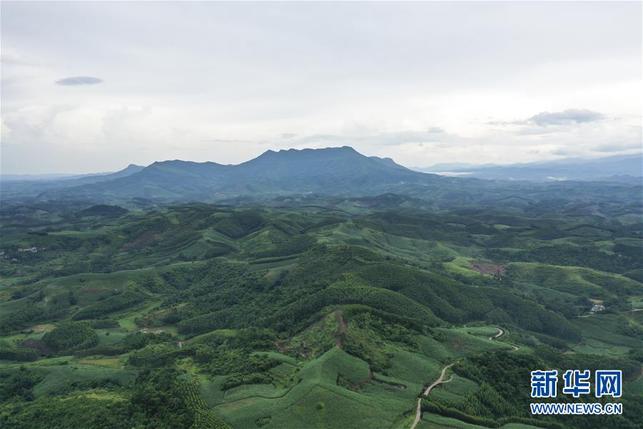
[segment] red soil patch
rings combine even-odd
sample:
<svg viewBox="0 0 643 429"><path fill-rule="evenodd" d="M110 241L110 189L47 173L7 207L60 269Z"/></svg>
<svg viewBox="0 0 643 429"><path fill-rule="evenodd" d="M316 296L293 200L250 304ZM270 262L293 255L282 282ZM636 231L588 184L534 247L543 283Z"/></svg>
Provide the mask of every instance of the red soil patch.
<svg viewBox="0 0 643 429"><path fill-rule="evenodd" d="M506 270L506 266L501 264L497 264L482 262L470 262L471 268L483 275L492 275L500 277L500 276L504 275Z"/></svg>

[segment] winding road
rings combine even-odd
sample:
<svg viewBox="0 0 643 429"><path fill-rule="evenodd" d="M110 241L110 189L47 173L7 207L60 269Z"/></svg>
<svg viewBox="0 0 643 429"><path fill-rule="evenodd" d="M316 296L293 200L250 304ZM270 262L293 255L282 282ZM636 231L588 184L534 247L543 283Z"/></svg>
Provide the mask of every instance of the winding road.
<svg viewBox="0 0 643 429"><path fill-rule="evenodd" d="M437 387L438 385L450 382L452 378L445 380L446 371L455 363L451 363L443 368L439 377L439 378L427 387L417 401L417 405L415 418L411 427L411 429L415 429L422 417L421 404L423 398L428 397L433 388Z"/></svg>
<svg viewBox="0 0 643 429"><path fill-rule="evenodd" d="M456 362L449 364L442 368L441 373L438 379L437 379L426 388L421 395L417 400L417 405L416 409L415 418L412 425L411 425L410 429L415 429L421 419L422 415L421 406L422 399L428 397L428 396L434 388L441 384L447 383L451 381L452 377L446 380L445 379L446 373L449 368L455 364ZM496 340L505 334L507 332L505 330L499 327L496 327L497 333L489 337L489 340ZM519 350L519 347L515 345L506 343L512 347L513 351Z"/></svg>
<svg viewBox="0 0 643 429"><path fill-rule="evenodd" d="M494 340L504 335L505 331L501 328L497 327L498 332L494 335L490 337L489 336L489 340Z"/></svg>
<svg viewBox="0 0 643 429"><path fill-rule="evenodd" d="M496 340L505 334L505 332L502 328L498 327L495 328L499 331L496 334L490 337L489 336L489 340ZM507 343L505 343L511 346L513 351L515 351L519 350L519 347L513 344Z"/></svg>

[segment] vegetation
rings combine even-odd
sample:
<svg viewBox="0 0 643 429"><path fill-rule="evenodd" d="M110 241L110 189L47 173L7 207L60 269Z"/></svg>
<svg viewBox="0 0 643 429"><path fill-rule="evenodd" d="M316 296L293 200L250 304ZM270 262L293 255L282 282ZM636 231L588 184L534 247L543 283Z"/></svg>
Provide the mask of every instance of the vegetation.
<svg viewBox="0 0 643 429"><path fill-rule="evenodd" d="M78 322L63 322L53 330L45 334L42 339L45 344L53 350L57 352L73 351L94 346L98 343L98 336L88 323Z"/></svg>
<svg viewBox="0 0 643 429"><path fill-rule="evenodd" d="M480 203L438 209L420 198L391 194L363 197L278 197L258 205L236 199L228 205L131 203L124 208L73 201L7 205L0 212L0 427L203 428L410 427L419 393L451 362L452 381L438 386L422 403L423 423L460 427L547 428L633 428L642 426L643 380L643 311L642 271L643 227L640 209L615 193L609 202L589 206L555 201L502 206ZM607 416L535 418L529 414L529 370L547 368L622 369L625 377L624 414L619 417Z"/></svg>

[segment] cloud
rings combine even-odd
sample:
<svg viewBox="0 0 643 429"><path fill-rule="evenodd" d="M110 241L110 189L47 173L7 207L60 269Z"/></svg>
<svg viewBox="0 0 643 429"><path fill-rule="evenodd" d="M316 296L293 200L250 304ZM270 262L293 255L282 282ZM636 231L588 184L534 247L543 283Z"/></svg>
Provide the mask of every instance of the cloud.
<svg viewBox="0 0 643 429"><path fill-rule="evenodd" d="M576 124L599 121L605 118L603 114L585 109L569 109L559 112L541 112L529 118L524 122L531 123L541 126L555 125Z"/></svg>
<svg viewBox="0 0 643 429"><path fill-rule="evenodd" d="M298 146L316 145L323 144L327 145L330 144L339 146L347 144L365 144L375 146L394 146L412 143L436 143L444 140L450 137L442 128L436 127L431 127L425 130L409 130L385 132L376 133L336 135L334 134L315 134L301 137L294 139Z"/></svg>
<svg viewBox="0 0 643 429"><path fill-rule="evenodd" d="M603 153L618 152L629 151L634 149L639 150L643 149L643 147L640 141L632 141L628 142L624 142L612 143L603 144L593 148L594 151Z"/></svg>
<svg viewBox="0 0 643 429"><path fill-rule="evenodd" d="M206 139L202 139L201 141L205 143L224 144L248 143L254 143L254 141L245 139L225 138L210 138Z"/></svg>
<svg viewBox="0 0 643 429"><path fill-rule="evenodd" d="M617 8L606 4L540 3L527 7L517 4L476 4L476 15L464 3L409 3L394 7L382 4L286 4L277 11L270 4L188 3L41 3L9 2L2 7L2 65L3 167L17 173L106 171L127 162L146 163L175 158L232 163L241 162L269 149L350 145L368 155L389 156L409 165L426 165L442 162L525 162L554 157L551 152L562 145L589 156L598 145L641 140L631 125L641 123L640 5L630 4ZM587 123L588 116L569 114L568 108L597 110L606 119ZM87 75L106 80L92 87ZM50 16L70 16L63 26ZM431 125L441 125L447 132L426 129ZM509 121L492 126L485 121L493 120ZM607 23L610 31L594 31ZM466 14L467 25L458 25ZM8 141L13 149L3 150Z"/></svg>
<svg viewBox="0 0 643 429"><path fill-rule="evenodd" d="M604 125L615 124L616 118L610 116L609 121L604 121L607 117L601 113L586 109L566 109L566 110L555 112L543 111L525 119L509 121L489 121L485 124L500 128L495 129L501 132L508 132L518 136L542 136L546 135L577 132L587 126L600 122Z"/></svg>
<svg viewBox="0 0 643 429"><path fill-rule="evenodd" d="M0 55L0 62L4 65L31 65L34 63L28 59L22 54L18 52L10 47L3 46L3 51Z"/></svg>
<svg viewBox="0 0 643 429"><path fill-rule="evenodd" d="M69 77L58 80L55 83L58 85L67 86L71 86L90 85L99 84L103 82L103 80L99 78L88 76L76 76L74 77Z"/></svg>

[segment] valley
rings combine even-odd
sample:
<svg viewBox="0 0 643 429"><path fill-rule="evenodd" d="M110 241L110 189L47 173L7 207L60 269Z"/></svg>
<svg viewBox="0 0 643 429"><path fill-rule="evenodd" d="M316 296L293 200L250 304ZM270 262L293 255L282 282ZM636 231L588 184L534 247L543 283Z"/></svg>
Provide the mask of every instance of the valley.
<svg viewBox="0 0 643 429"><path fill-rule="evenodd" d="M260 205L179 204L140 209L78 203L8 206L1 212L2 254L0 261L0 383L5 394L0 410L0 420L12 427L32 427L36 416L69 423L67 427L142 427L247 428L361 427L394 428L508 428L638 427L641 423L643 320L638 316L642 294L641 223L626 209L611 218L553 213L530 215L492 209L438 212L427 210L411 198L384 196L365 199L316 198L316 204L294 200ZM534 418L528 414L530 367L619 367L625 372L624 416L604 420L577 416ZM605 311L590 312L598 299Z"/></svg>

